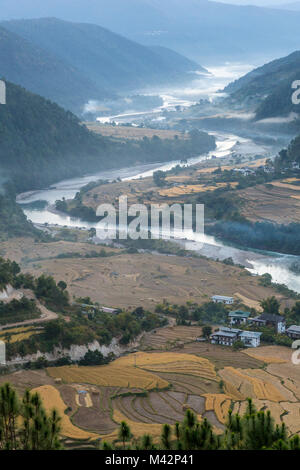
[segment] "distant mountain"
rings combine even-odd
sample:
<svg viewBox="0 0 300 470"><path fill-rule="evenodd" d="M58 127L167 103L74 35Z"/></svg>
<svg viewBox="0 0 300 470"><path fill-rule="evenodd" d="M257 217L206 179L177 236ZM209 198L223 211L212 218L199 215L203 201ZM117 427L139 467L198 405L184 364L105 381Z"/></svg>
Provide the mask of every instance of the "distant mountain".
<svg viewBox="0 0 300 470"><path fill-rule="evenodd" d="M226 61L239 60L257 60L284 55L299 47L299 34L300 12L247 6L233 5L206 0L64 0L38 1L34 0L1 0L1 14L3 19L22 18L31 18L51 16L71 21L94 23L100 25L145 45L157 45L170 48L201 63L214 63L218 60Z"/></svg>
<svg viewBox="0 0 300 470"><path fill-rule="evenodd" d="M292 95L294 91L291 86L294 80L300 80L300 51L296 51L288 56L271 62L254 70L227 86L224 91L228 93L232 102L241 105L248 105L254 107L257 119L262 119L281 116L288 116L291 112L300 113L300 107L292 103Z"/></svg>
<svg viewBox="0 0 300 470"><path fill-rule="evenodd" d="M296 11L300 11L300 2L298 1L299 2L295 2L284 4L279 5L276 7L282 9L287 10Z"/></svg>
<svg viewBox="0 0 300 470"><path fill-rule="evenodd" d="M44 18L35 20L24 20L5 22L1 25L11 32L25 39L27 43L46 52L44 56L55 58L57 62L79 74L90 84L85 93L86 100L98 98L94 95L98 91L100 100L108 92L116 92L124 90L134 90L151 85L170 84L179 81L192 79L188 72L202 69L199 65L192 61L171 50L163 48L149 48L136 43L96 25L71 23L53 18ZM43 90L35 90L48 97L47 86L41 84L40 88L44 86ZM22 73L19 73L19 82L22 82ZM60 98L59 103L64 104ZM32 90L32 86L27 87Z"/></svg>
<svg viewBox="0 0 300 470"><path fill-rule="evenodd" d="M81 75L78 70L44 50L26 40L18 35L0 27L0 76L15 83L23 86L30 90L43 95L60 103L67 107L72 108L76 107L80 101L84 103L87 97L95 97L104 98L109 95L105 90L98 87L87 78Z"/></svg>

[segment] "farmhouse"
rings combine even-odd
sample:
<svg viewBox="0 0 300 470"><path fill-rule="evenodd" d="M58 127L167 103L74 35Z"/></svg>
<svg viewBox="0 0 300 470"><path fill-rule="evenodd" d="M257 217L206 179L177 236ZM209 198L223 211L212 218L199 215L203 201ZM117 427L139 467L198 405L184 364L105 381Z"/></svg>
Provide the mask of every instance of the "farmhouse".
<svg viewBox="0 0 300 470"><path fill-rule="evenodd" d="M242 331L239 336L239 339L243 342L245 346L250 347L258 347L260 344L260 338L262 334L261 332L243 331Z"/></svg>
<svg viewBox="0 0 300 470"><path fill-rule="evenodd" d="M104 313L113 314L117 314L121 312L121 311L122 310L113 308L105 307L101 306L103 307L99 307L99 310L103 312Z"/></svg>
<svg viewBox="0 0 300 470"><path fill-rule="evenodd" d="M242 168L234 168L234 170L232 171L242 174L244 176L248 176L252 174L255 174L255 171L253 169L246 167Z"/></svg>
<svg viewBox="0 0 300 470"><path fill-rule="evenodd" d="M286 334L292 339L300 339L300 326L296 325L292 325L286 330Z"/></svg>
<svg viewBox="0 0 300 470"><path fill-rule="evenodd" d="M221 327L220 330L212 334L210 338L212 344L216 344L228 346L232 346L236 341L242 341L246 347L258 347L260 344L260 340L261 332L243 331L243 330L224 327Z"/></svg>
<svg viewBox="0 0 300 470"><path fill-rule="evenodd" d="M251 312L245 312L240 310L236 310L229 313L228 317L231 325L235 325L246 324L251 314L249 313Z"/></svg>
<svg viewBox="0 0 300 470"><path fill-rule="evenodd" d="M252 323L259 326L270 326L274 328L277 333L284 333L286 327L285 323L285 319L283 316L274 314L265 313L261 314L261 315L249 320Z"/></svg>
<svg viewBox="0 0 300 470"><path fill-rule="evenodd" d="M82 303L76 303L76 302L72 304L75 305L77 305L81 307L81 313L84 315L94 314L98 311L100 311L104 313L112 314L116 314L121 313L121 310L119 309L111 308L103 306L93 305L86 304Z"/></svg>
<svg viewBox="0 0 300 470"><path fill-rule="evenodd" d="M216 344L228 346L232 346L238 339L238 337L240 330L223 327L218 331L213 333L210 338L212 344Z"/></svg>
<svg viewBox="0 0 300 470"><path fill-rule="evenodd" d="M211 297L211 300L216 303L233 304L234 302L234 298L232 297L223 296L217 295L215 295Z"/></svg>

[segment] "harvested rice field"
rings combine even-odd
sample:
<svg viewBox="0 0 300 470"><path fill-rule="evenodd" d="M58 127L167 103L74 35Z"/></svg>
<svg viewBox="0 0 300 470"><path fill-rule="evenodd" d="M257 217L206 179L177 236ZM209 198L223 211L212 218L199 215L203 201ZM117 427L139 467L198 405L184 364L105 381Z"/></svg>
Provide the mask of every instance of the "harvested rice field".
<svg viewBox="0 0 300 470"><path fill-rule="evenodd" d="M117 440L119 423L124 420L129 424L135 438L149 432L158 441L161 431L162 425L166 423L173 425L183 419L187 409L192 409L200 420L205 417L210 420L216 432L222 432L230 408L239 413L245 412L247 404L246 398L251 396L257 409L271 411L277 423L285 423L290 435L300 432L300 375L299 366L293 365L289 359L291 352L288 348L273 346L235 352L230 348L191 341L186 331L190 327L165 328L167 337L169 332L186 334L190 341L182 347L168 351L159 349L152 352L137 352L122 357L105 366L87 367L60 367L47 369L47 374L43 371L21 371L1 378L1 383L9 381L17 385L17 389L21 392L28 388L39 391L45 401L45 405L48 410L56 406L62 417L63 434L69 447L79 442L83 447L94 446L98 439L110 441ZM197 331L191 326L191 337ZM58 377L62 382L55 382Z"/></svg>
<svg viewBox="0 0 300 470"><path fill-rule="evenodd" d="M131 388L139 387L147 390L156 387L161 388L166 387L168 383L147 371L134 367L134 357L131 357L132 364L125 364L122 360L118 359L111 364L106 366L85 367L67 366L55 368L49 368L48 371L49 375L55 378L61 378L63 382L70 383L78 382L92 384L102 386L125 387Z"/></svg>
<svg viewBox="0 0 300 470"><path fill-rule="evenodd" d="M217 189L227 187L229 184L231 188L235 188L239 183L233 182L225 183L216 183L213 185L200 184L184 185L176 186L158 191L158 194L162 197L166 197L170 198L192 194L203 193L209 191L214 191Z"/></svg>
<svg viewBox="0 0 300 470"><path fill-rule="evenodd" d="M282 364L290 362L291 357L291 353L289 349L285 347L275 346L268 346L264 347L261 347L257 349L247 349L242 352L251 357L255 358L268 364Z"/></svg>
<svg viewBox="0 0 300 470"><path fill-rule="evenodd" d="M70 383L78 382L104 386L111 386L133 388L135 387L150 390L156 388L164 388L168 386L168 382L162 379L157 375L151 372L167 372L184 373L188 375L203 377L212 380L216 380L216 374L213 365L206 359L187 354L159 353L152 354L141 352L122 357L105 366L86 367L68 366L48 368L48 372L51 377L62 379L63 382Z"/></svg>
<svg viewBox="0 0 300 470"><path fill-rule="evenodd" d="M140 348L144 350L166 350L171 349L177 346L181 346L187 343L195 342L196 338L202 336L202 327L196 326L170 326L172 327L161 328L150 333L144 334L144 335L140 343Z"/></svg>
<svg viewBox="0 0 300 470"><path fill-rule="evenodd" d="M260 221L258 222L267 221L279 224L289 224L293 222L299 222L300 212L300 204L299 195L300 189L299 182L288 179L289 180L274 181L266 185L259 185L238 191L237 194L244 202L242 206L242 214L253 222Z"/></svg>
<svg viewBox="0 0 300 470"><path fill-rule="evenodd" d="M50 385L43 385L45 386L38 387L32 390L33 393L38 392L42 398L45 409L49 412L54 408L58 411L61 417L61 421L62 435L69 438L74 439L97 439L100 437L93 433L82 430L78 427L74 426L70 419L65 413L66 406L60 395L59 391L54 387Z"/></svg>
<svg viewBox="0 0 300 470"><path fill-rule="evenodd" d="M0 339L5 340L8 334L9 336L11 344L12 343L25 340L30 338L32 336L41 333L41 329L39 328L35 328L31 326L27 326L29 327L23 327L6 329L0 332Z"/></svg>
<svg viewBox="0 0 300 470"><path fill-rule="evenodd" d="M99 391L97 404L91 393L92 407L83 404L73 416L72 422L85 429L96 430L108 439L115 439L117 434L114 428L122 418L131 424L133 433L138 437L144 425L156 438L160 426L165 423L174 424L182 419L187 408L191 408L199 418L206 417L210 419L215 429L219 432L223 430L229 408L242 412L246 409L246 399L251 396L259 409L270 409L278 423L285 421L291 434L298 428L297 420L293 421L291 414L300 411L298 406L300 399L295 392L300 378L299 369L294 371L293 380L282 379L287 360L289 349L279 347L263 347L244 352L233 352L230 348L220 347L204 343L189 342L179 349L175 349L171 352L138 352L118 359L108 366L101 366L94 368L76 367L76 382L65 367L47 370L52 377L59 377L68 382L74 381L72 386L78 389L79 384L97 382L99 376L106 377L110 374L110 387L96 384ZM133 369L134 378L126 389L114 386L116 380L112 372L108 374L107 367L114 371ZM140 381L140 372L153 374L152 382ZM96 420L100 417L105 424L101 427ZM92 369L91 375L87 381L88 369ZM161 389L157 388L158 383L165 384ZM272 373L269 368L276 368L276 373ZM85 389L89 390L90 385L85 385ZM95 410L93 418L91 410ZM262 368L267 364L267 369Z"/></svg>

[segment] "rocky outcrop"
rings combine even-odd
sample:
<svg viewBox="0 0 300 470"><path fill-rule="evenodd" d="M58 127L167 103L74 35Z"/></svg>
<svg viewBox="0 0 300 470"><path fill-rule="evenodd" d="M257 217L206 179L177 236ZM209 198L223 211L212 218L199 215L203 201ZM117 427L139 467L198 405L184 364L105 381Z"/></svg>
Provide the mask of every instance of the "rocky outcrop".
<svg viewBox="0 0 300 470"><path fill-rule="evenodd" d="M141 334L135 341L126 346L121 346L119 343L117 338L114 338L108 346L102 345L96 340L86 345L73 345L68 349L63 348L55 347L52 352L47 352L45 353L38 351L34 354L23 356L18 355L11 360L7 361L7 365L23 364L29 362L34 362L43 357L50 362L55 361L61 358L65 357L69 357L73 361L77 361L83 358L88 351L99 351L105 358L111 353L118 357L127 352L137 347L140 340Z"/></svg>
<svg viewBox="0 0 300 470"><path fill-rule="evenodd" d="M14 288L10 285L7 285L4 289L4 290L0 292L0 301L3 301L9 299L13 293L14 292Z"/></svg>

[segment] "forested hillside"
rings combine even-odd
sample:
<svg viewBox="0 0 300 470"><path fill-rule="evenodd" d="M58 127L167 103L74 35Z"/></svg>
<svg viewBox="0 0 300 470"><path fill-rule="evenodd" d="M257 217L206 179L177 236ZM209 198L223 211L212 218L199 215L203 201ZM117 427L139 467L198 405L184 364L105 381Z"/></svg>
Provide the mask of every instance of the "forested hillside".
<svg viewBox="0 0 300 470"><path fill-rule="evenodd" d="M1 70L8 80L19 83L32 91L52 99L60 104L73 110L83 106L86 102L92 99L102 100L110 94L117 94L125 89L131 91L151 85L168 84L192 79L191 71L201 70L201 66L169 49L163 48L150 48L129 40L97 25L66 22L55 18L40 18L40 19L3 22L2 26L7 30L8 42L15 39L15 55L9 58L9 67L7 50L3 49ZM37 49L37 57L41 58L38 64L39 77L34 68L28 71L26 67L29 58L37 68L31 55L33 49ZM45 81L40 79L43 73L53 72L55 65L58 69L58 76L45 77ZM28 49L23 53L24 43ZM53 81L52 86L48 85L49 80ZM31 84L29 76L33 76Z"/></svg>
<svg viewBox="0 0 300 470"><path fill-rule="evenodd" d="M291 142L287 149L282 150L279 154L275 161L275 165L280 168L283 168L291 166L293 162L296 162L300 164L300 135L299 135Z"/></svg>
<svg viewBox="0 0 300 470"><path fill-rule="evenodd" d="M10 193L5 187L5 186L1 188L0 197L0 241L6 240L8 238L12 237L35 236L39 236L39 233L34 227L27 219L22 210L15 202L15 195Z"/></svg>
<svg viewBox="0 0 300 470"><path fill-rule="evenodd" d="M29 90L54 100L68 108L76 108L80 102L84 103L88 99L102 99L112 96L106 90L91 82L88 77L84 77L76 68L51 54L43 49L37 44L36 46L22 37L4 28L0 27L0 76L12 82L23 86Z"/></svg>
<svg viewBox="0 0 300 470"><path fill-rule="evenodd" d="M31 187L42 187L63 176L72 176L83 167L87 168L101 156L104 162L105 141L99 137L92 135L85 127L81 126L77 118L70 112L65 111L57 105L52 103L37 95L31 93L11 83L7 83L7 104L0 107L0 164L4 177L12 179L17 190L25 190Z"/></svg>
<svg viewBox="0 0 300 470"><path fill-rule="evenodd" d="M15 188L19 192L47 186L52 183L66 178L110 168L119 168L131 164L172 160L177 157L185 158L214 149L215 145L215 138L203 132L195 132L190 134L190 139L174 140L162 140L155 136L151 139L144 139L143 141L117 142L90 132L72 113L41 97L33 94L14 84L7 83L7 104L0 107L0 167L2 171L3 178L13 181Z"/></svg>
<svg viewBox="0 0 300 470"><path fill-rule="evenodd" d="M254 70L227 86L224 91L230 94L230 101L240 104L248 105L255 109L257 120L280 116L288 116L291 112L300 113L299 106L292 104L292 95L294 91L292 88L293 81L300 79L300 51L296 51L288 56L271 62Z"/></svg>

